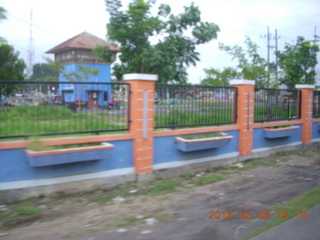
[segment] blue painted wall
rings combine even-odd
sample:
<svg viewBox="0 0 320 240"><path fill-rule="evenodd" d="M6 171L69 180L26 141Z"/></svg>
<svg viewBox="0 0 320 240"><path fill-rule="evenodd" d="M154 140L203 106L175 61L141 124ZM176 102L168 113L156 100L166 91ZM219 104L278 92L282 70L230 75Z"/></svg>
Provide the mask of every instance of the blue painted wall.
<svg viewBox="0 0 320 240"><path fill-rule="evenodd" d="M272 139L268 139L264 137L263 128L260 128L254 129L253 138L253 149L263 148L289 144L292 143L302 141L302 125L294 125L296 126L300 126L300 129L298 130L298 134L291 136L282 138Z"/></svg>
<svg viewBox="0 0 320 240"><path fill-rule="evenodd" d="M74 72L79 74L82 73L78 70L78 66L81 65L87 66L95 70L99 70L99 71L98 75L94 76L92 76L86 80L84 81L89 82L90 82L111 83L111 78L110 69L111 69L109 64L97 64L91 63L93 64L85 63L73 63L71 64L66 64L64 67L64 69L65 73L69 73L73 71ZM69 80L65 79L62 73L60 73L59 80L60 81L64 82L68 82Z"/></svg>
<svg viewBox="0 0 320 240"><path fill-rule="evenodd" d="M0 182L7 182L28 180L37 179L44 179L58 177L69 176L81 174L97 172L117 169L133 167L133 157L132 159L133 144L133 140L127 140L123 141L109 142L115 146L111 150L111 154L110 158L96 161L74 163L45 167L32 167L28 164L26 155L22 149L0 150Z"/></svg>
<svg viewBox="0 0 320 240"><path fill-rule="evenodd" d="M312 137L313 139L320 138L320 127L319 123L313 123L312 128Z"/></svg>
<svg viewBox="0 0 320 240"><path fill-rule="evenodd" d="M81 84L60 84L59 88L60 92L60 96L64 90L65 102L73 102L80 97L83 102L88 102L88 91L97 91L98 95L98 105L106 105L110 101L111 97L111 85L103 85L99 84L95 85L89 84L91 85ZM111 81L110 65L106 64L100 64L78 63L71 63L73 64L68 64L64 66L64 70L67 74L71 72L74 72L78 74L82 74L81 73L78 68L80 64L81 65L87 66L95 70L99 70L99 72L96 76L92 76L85 80L84 82L110 83ZM60 73L59 78L59 82L69 82L69 80L64 77L62 73ZM104 101L104 90L109 92L108 96L108 100Z"/></svg>
<svg viewBox="0 0 320 240"><path fill-rule="evenodd" d="M177 161L190 160L194 159L207 157L214 156L227 153L238 152L238 146L239 136L238 138L239 132L237 131L225 131L226 134L234 136L228 145L218 148L214 149L204 150L189 152L183 152L177 149L175 143L175 136L161 137L154 138L154 164L164 163Z"/></svg>

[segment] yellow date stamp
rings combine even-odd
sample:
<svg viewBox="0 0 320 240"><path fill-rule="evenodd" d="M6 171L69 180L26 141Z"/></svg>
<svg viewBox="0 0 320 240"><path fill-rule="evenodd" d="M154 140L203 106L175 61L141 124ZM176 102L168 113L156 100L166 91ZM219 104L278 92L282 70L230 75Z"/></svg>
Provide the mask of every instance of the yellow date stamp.
<svg viewBox="0 0 320 240"><path fill-rule="evenodd" d="M284 211L279 211L273 212L265 210L255 212L253 211L245 210L237 212L231 211L221 211L217 210L219 211L209 211L209 215L208 219L234 219L232 218L249 219L256 218L263 219L267 219L271 218L271 216L275 214L278 219L286 219L294 217L296 217L300 219L305 219L309 216L308 215L307 211L298 211L294 212Z"/></svg>

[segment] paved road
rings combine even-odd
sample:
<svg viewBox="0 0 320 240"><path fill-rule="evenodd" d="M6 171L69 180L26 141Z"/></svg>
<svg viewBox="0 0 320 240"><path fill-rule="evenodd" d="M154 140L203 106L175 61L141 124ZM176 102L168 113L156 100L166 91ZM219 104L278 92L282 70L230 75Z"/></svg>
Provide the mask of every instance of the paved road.
<svg viewBox="0 0 320 240"><path fill-rule="evenodd" d="M268 240L272 239L291 240L320 240L320 204L308 210L308 217L305 219L300 219L296 217L277 226L251 239L252 240Z"/></svg>

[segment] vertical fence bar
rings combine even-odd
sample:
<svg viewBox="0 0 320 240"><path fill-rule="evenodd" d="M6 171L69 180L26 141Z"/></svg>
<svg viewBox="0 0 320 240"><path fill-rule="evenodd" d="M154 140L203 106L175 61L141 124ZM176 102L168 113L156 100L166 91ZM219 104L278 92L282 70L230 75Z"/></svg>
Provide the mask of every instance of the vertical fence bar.
<svg viewBox="0 0 320 240"><path fill-rule="evenodd" d="M127 91L129 87L127 83L65 82L54 82L0 81L1 88L11 88L10 94L1 96L1 100L5 110L0 111L0 118L5 120L0 124L0 138L7 138L26 137L32 135L59 135L70 134L93 133L116 131L124 131L128 130L128 104L129 104ZM117 99L117 104L112 108L107 104L112 96ZM81 97L81 109L75 100ZM90 92L95 94L90 104ZM77 90L81 88L81 93Z"/></svg>
<svg viewBox="0 0 320 240"><path fill-rule="evenodd" d="M300 115L299 112L300 107L299 106L300 103L299 92L300 91L296 90L268 89L256 88L255 91L255 111L254 122L266 122L282 120L287 120L298 119Z"/></svg>
<svg viewBox="0 0 320 240"><path fill-rule="evenodd" d="M215 125L235 123L235 116L232 114L235 113L236 92L236 88L232 87L193 86L185 85L176 85L156 84L156 95L159 96L159 104L156 104L156 121L155 128L173 128L191 126L196 126ZM166 91L166 95L162 93Z"/></svg>

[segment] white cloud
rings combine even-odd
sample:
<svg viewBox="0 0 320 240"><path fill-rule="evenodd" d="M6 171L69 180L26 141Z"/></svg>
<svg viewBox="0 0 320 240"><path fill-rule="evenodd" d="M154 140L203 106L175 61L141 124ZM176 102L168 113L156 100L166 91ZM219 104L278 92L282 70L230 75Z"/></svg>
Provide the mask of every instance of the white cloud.
<svg viewBox="0 0 320 240"><path fill-rule="evenodd" d="M246 0L217 0L213 1L203 0L172 1L166 0L158 0L157 3L166 3L170 5L174 14L182 12L184 6L188 6L192 2L199 7L202 13L202 20L217 23L222 31L218 35L218 39L197 48L201 55L201 62L189 69L190 79L194 82L199 82L199 78L205 75L202 68L230 66L234 64L227 55L218 49L218 42L222 42L228 45L243 45L246 34L260 46L260 53L266 58L266 39L259 36L265 34L268 26L270 26L270 32L274 35L274 29L278 27L278 32L281 37L278 43L280 49L284 47L285 42L293 43L299 35L311 40L314 33L314 26L318 25L318 35L320 35L319 12L320 4L318 0ZM42 56L44 52L64 41L84 31L91 33L101 38L105 38L108 16L104 0L81 1L77 0L57 0L53 1L33 0L1 0L0 5L7 9L9 14L8 19L0 22L0 35L4 37L20 51L23 58L27 60L27 51L29 43L29 33L30 29L28 24L30 17L30 9L33 9L33 37L36 56L35 62L43 61ZM123 6L127 6L130 0L123 0Z"/></svg>

